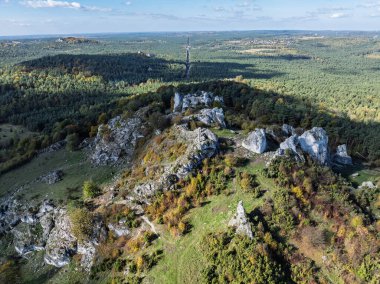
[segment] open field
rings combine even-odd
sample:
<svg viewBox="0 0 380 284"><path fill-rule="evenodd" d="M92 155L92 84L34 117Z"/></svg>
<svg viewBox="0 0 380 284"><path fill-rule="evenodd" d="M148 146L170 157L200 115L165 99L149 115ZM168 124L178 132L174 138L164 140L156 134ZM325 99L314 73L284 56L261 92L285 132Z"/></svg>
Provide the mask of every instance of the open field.
<svg viewBox="0 0 380 284"><path fill-rule="evenodd" d="M71 152L64 149L59 150L59 151L41 154L25 165L15 170L0 176L0 195L1 197L22 187L22 189L16 194L20 199L27 202L32 201L37 203L46 198L57 200L67 200L68 197L78 197L81 193L81 187L84 180L92 180L97 183L101 184L112 178L117 169L110 167L93 167L87 157L86 153L79 151ZM55 184L49 185L37 180L37 178L44 175L54 170L61 170L64 174L63 179Z"/></svg>
<svg viewBox="0 0 380 284"><path fill-rule="evenodd" d="M29 131L29 130L22 126L9 124L0 124L0 147L9 143L11 139L13 139L17 138L22 139L29 136L33 134L33 132Z"/></svg>

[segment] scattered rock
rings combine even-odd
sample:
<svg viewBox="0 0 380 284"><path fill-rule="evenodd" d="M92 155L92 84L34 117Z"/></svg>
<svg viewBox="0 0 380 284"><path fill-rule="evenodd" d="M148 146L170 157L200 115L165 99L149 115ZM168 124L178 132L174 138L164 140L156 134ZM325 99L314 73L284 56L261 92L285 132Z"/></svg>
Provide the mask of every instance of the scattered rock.
<svg viewBox="0 0 380 284"><path fill-rule="evenodd" d="M40 177L39 180L40 181L47 184L51 185L56 183L62 180L63 175L64 175L62 171L58 170L50 172L49 173L45 175Z"/></svg>
<svg viewBox="0 0 380 284"><path fill-rule="evenodd" d="M179 112L184 111L190 108L195 108L201 106L207 107L211 107L213 103L214 102L218 102L223 103L223 99L222 97L214 96L215 95L209 92L202 91L198 93L184 95L177 93L175 93L174 100L174 106L173 111L175 112Z"/></svg>
<svg viewBox="0 0 380 284"><path fill-rule="evenodd" d="M108 224L108 228L113 232L114 232L117 237L126 236L130 234L130 229L126 226L122 224L115 224L117 225L112 224Z"/></svg>
<svg viewBox="0 0 380 284"><path fill-rule="evenodd" d="M210 126L216 124L222 128L226 128L224 113L222 108L216 108L210 109L206 108L208 109L202 109L198 114L194 115L184 118L184 122L188 119L195 119L199 121L208 126Z"/></svg>
<svg viewBox="0 0 380 284"><path fill-rule="evenodd" d="M287 136L295 135L296 133L294 127L291 126L287 124L283 124L282 128L281 128L284 134Z"/></svg>
<svg viewBox="0 0 380 284"><path fill-rule="evenodd" d="M46 263L58 267L62 267L69 264L71 258L77 251L77 240L71 232L71 224L70 219L65 209L61 209L57 211L54 220L55 226L51 231L45 247L46 250L44 259Z"/></svg>
<svg viewBox="0 0 380 284"><path fill-rule="evenodd" d="M298 138L299 137L295 134L288 138L283 142L280 144L280 148L276 151L275 157L282 156L284 156L288 150L294 157L295 157L296 161L304 161L304 158L302 152L298 150L299 143Z"/></svg>
<svg viewBox="0 0 380 284"><path fill-rule="evenodd" d="M255 153L260 154L264 153L267 147L267 142L266 138L265 131L264 129L256 129L255 131L251 132L247 138L242 142L242 146L247 149Z"/></svg>
<svg viewBox="0 0 380 284"><path fill-rule="evenodd" d="M344 143L343 145L338 146L335 154L333 157L333 161L336 163L344 165L352 165L352 159L347 153L347 147Z"/></svg>
<svg viewBox="0 0 380 284"><path fill-rule="evenodd" d="M247 217L243 206L243 202L239 200L236 213L233 218L229 221L228 226L233 227L236 229L236 234L240 234L241 235L246 236L251 239L253 239L253 235L250 222L249 221Z"/></svg>
<svg viewBox="0 0 380 284"><path fill-rule="evenodd" d="M314 128L310 130L303 133L298 139L298 140L303 151L307 153L316 161L322 165L329 165L328 137L326 131L322 128L318 127L314 127Z"/></svg>
<svg viewBox="0 0 380 284"><path fill-rule="evenodd" d="M67 143L66 140L61 140L63 141L59 141L51 145L46 148L42 149L39 152L38 150L38 154L48 153L57 151L65 147L66 143Z"/></svg>
<svg viewBox="0 0 380 284"><path fill-rule="evenodd" d="M365 181L367 182L363 182L362 185L357 188L359 189L368 188L370 189L374 189L378 187L371 181Z"/></svg>
<svg viewBox="0 0 380 284"><path fill-rule="evenodd" d="M136 116L127 120L123 120L119 115L118 117L111 119L108 124L99 126L98 133L94 141L95 147L94 153L92 155L91 160L97 165L108 165L117 163L121 157L131 158L135 150L138 139L142 137L141 130L143 126L140 118Z"/></svg>

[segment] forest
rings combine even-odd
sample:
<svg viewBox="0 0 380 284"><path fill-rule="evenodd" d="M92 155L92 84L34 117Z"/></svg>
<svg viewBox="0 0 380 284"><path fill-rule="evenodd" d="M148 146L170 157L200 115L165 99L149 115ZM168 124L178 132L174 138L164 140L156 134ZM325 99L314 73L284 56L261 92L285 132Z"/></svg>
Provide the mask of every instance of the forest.
<svg viewBox="0 0 380 284"><path fill-rule="evenodd" d="M234 79L256 89L258 93L271 97L264 103L244 111L257 121L265 124L286 122L303 127L317 124L328 128L333 136L332 143L347 143L353 156L378 166L380 155L378 131L374 131L380 122L379 99L380 86L379 75L379 61L370 56L380 50L380 41L370 33L343 33L339 35L323 34L312 36L305 34L278 32L273 34L262 32L241 32L233 35L228 33L162 34L148 34L105 36L90 40L62 41L52 38L36 40L2 41L0 51L1 64L0 75L0 123L9 123L26 127L34 133L31 144L16 135L11 139L7 139L0 152L0 172L30 159L35 151L74 134L81 138L91 136L91 129L97 126L99 116L103 113L103 120L116 112L119 101L128 96L140 93L153 92L163 85L177 85L184 82L185 45L187 36L191 36L191 83L226 79ZM267 116L268 110L275 111L276 116ZM326 120L327 116L335 119Z"/></svg>

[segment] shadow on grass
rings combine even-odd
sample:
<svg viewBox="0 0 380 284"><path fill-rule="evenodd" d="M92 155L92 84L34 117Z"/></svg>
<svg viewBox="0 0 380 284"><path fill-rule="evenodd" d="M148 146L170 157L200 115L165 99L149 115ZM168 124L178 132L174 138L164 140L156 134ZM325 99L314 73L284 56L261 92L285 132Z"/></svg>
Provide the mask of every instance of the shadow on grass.
<svg viewBox="0 0 380 284"><path fill-rule="evenodd" d="M149 57L143 54L126 53L124 54L102 55L73 55L65 54L52 56L48 56L33 60L23 62L19 64L27 71L38 70L47 70L58 75L65 74L75 74L81 72L89 76L94 75L100 76L106 80L123 80L134 84L144 82L150 79L158 79L166 82L181 81L185 76L185 64L181 61L171 61L156 57ZM213 80L221 78L228 78L242 75L246 78L269 78L281 76L283 73L273 71L271 72L256 70L252 64L243 64L226 61L227 62L192 62L191 67L191 80Z"/></svg>

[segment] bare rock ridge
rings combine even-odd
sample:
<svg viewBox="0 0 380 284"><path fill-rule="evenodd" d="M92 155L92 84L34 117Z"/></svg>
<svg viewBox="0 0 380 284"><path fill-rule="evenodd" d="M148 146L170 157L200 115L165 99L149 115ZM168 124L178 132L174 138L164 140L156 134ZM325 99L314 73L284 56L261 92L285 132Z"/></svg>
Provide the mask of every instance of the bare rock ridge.
<svg viewBox="0 0 380 284"><path fill-rule="evenodd" d="M143 137L142 132L143 125L142 120L138 115L136 115L130 119L124 120L119 116L110 120L108 124L99 126L98 133L94 142L94 151L91 158L94 164L99 165L108 165L117 163L121 157L130 158L133 156L136 145L139 138Z"/></svg>
<svg viewBox="0 0 380 284"><path fill-rule="evenodd" d="M233 227L236 229L236 234L242 235L247 237L251 239L253 239L253 233L251 227L251 225L247 217L245 210L243 206L243 202L239 201L237 208L236 213L230 221L229 220L228 226Z"/></svg>
<svg viewBox="0 0 380 284"><path fill-rule="evenodd" d="M190 108L195 108L200 107L211 108L215 101L215 103L223 104L223 98L215 95L209 92L208 92L203 91L198 93L192 94L183 95L178 93L175 93L174 100L174 104L173 111L176 112L182 112Z"/></svg>
<svg viewBox="0 0 380 284"><path fill-rule="evenodd" d="M184 123L190 120L196 120L201 122L207 126L217 125L222 128L226 128L224 113L221 107L212 107L216 105L220 106L223 105L223 98L218 96L214 96L214 94L207 92L203 92L192 94L182 95L176 92L174 98L174 103L173 112L184 112L189 109L203 108L197 114L188 116L183 119Z"/></svg>
<svg viewBox="0 0 380 284"><path fill-rule="evenodd" d="M226 128L224 113L222 108L215 108L211 109L202 109L198 114L187 117L188 118L197 120L201 122L207 126L217 125L221 127L222 128Z"/></svg>
<svg viewBox="0 0 380 284"><path fill-rule="evenodd" d="M45 200L38 210L33 212L24 206L20 206L17 202L12 201L2 205L7 206L7 215L3 212L1 216L1 233L10 232L13 236L15 249L19 255L24 256L35 251L45 251L44 259L45 263L58 267L66 266L70 261L72 256L76 254L81 254L81 264L87 271L91 268L96 249L99 242L105 235L105 229L101 220L94 218L92 235L85 241L78 240L74 235L71 221L67 209L63 208L55 207L49 200Z"/></svg>
<svg viewBox="0 0 380 284"><path fill-rule="evenodd" d="M166 166L163 173L158 180L153 180L136 186L134 190L137 196L144 198L152 196L159 190L171 187L173 181L176 181L185 177L205 159L214 156L218 150L218 138L213 132L205 128L199 128L191 132L185 125L181 125L176 128L179 138L186 142L188 146L185 154L180 157L171 164Z"/></svg>
<svg viewBox="0 0 380 284"><path fill-rule="evenodd" d="M315 127L310 130L306 131L300 136L297 135L294 128L286 124L282 126L283 135L289 136L284 141L280 143L279 147L273 157L279 157L284 156L287 152L293 155L297 161L304 161L303 153L309 154L312 159L322 165L329 166L334 162L344 165L352 165L352 158L347 153L347 149L346 145L340 145L337 149L336 154L331 157L328 145L328 136L325 130L319 127ZM266 133L266 129L256 129L256 130L248 134L248 136L242 143L243 147L254 153L261 154L267 151L267 134L274 136L273 131Z"/></svg>

